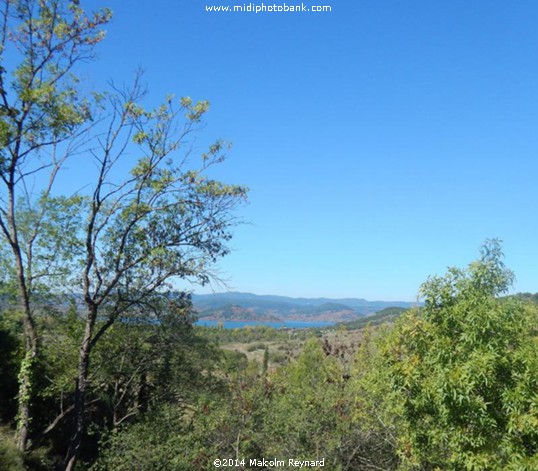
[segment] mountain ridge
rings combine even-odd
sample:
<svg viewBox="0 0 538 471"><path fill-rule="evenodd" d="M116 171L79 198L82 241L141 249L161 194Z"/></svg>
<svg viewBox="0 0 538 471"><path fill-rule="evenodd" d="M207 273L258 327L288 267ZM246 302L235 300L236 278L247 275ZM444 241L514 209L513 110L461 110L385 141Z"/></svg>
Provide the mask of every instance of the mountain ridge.
<svg viewBox="0 0 538 471"><path fill-rule="evenodd" d="M200 319L230 320L229 306L234 305L234 320L257 320L262 321L268 318L277 318L290 321L324 321L339 322L355 320L375 313L383 309L391 307L409 308L417 304L404 301L369 301L363 298L307 298L301 297L297 298L274 295L258 295L253 293L237 292L223 292L225 293L202 294L193 294L192 299L194 307Z"/></svg>

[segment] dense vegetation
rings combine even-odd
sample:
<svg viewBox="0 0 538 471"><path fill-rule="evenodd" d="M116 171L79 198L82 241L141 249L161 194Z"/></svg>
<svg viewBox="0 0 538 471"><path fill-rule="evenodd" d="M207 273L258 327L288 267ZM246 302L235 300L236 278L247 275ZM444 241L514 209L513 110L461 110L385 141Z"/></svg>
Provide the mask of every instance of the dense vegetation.
<svg viewBox="0 0 538 471"><path fill-rule="evenodd" d="M480 258L465 269L450 268L446 276L431 278L422 286L423 308L382 313L359 330L278 331L265 328L230 330L195 327L191 297L172 289L184 280L208 283L214 261L227 254L235 208L246 198L247 189L208 178L211 168L224 160L225 146L218 140L195 161L188 143L208 109L208 103L168 97L162 106L146 110L139 76L131 87L86 94L73 71L78 62L91 56L111 15L108 10L86 13L75 0L3 0L0 18L0 235L0 470L213 470L215 459L235 459L236 469L291 469L287 459L312 462L311 469L350 470L538 470L538 312L535 295L505 296L514 276L504 265L499 242L486 242ZM91 159L95 173L88 176L88 192L61 196L55 183L65 163L81 154ZM285 465L264 464L263 458L283 460Z"/></svg>
<svg viewBox="0 0 538 471"><path fill-rule="evenodd" d="M292 338L291 333L262 327L232 330L194 327L188 297L173 312L164 307L159 322L123 322L113 325L93 354L86 412L88 423L83 440L80 469L105 470L210 470L216 458L245 460L239 469L286 469L249 465L251 459L266 457L324 460L326 468L337 470L506 470L535 470L538 463L538 381L538 307L534 301L517 296L498 297L510 286L512 275L503 265L499 244L491 242L484 247L482 257L465 270L452 268L445 277L429 279L423 286L424 308L405 311L396 321L362 329L350 344L347 330L308 336L304 330ZM39 330L44 333L36 393L32 398L33 430L30 449L22 455L11 440L9 426L15 418L18 365L23 354L21 314L4 306L0 323L2 384L0 462L3 470L50 469L61 464L70 427L69 414L72 409L73 379L76 375L77 341L84 326L74 303L66 310L49 310L38 317ZM269 349L292 342L300 346L300 353L275 363L269 359ZM259 361L249 361L245 353L225 347L242 343L247 352L262 352Z"/></svg>
<svg viewBox="0 0 538 471"><path fill-rule="evenodd" d="M165 406L166 413L138 423L110 437L96 469L130 469L119 457L127 455L143 469L153 469L165 463L172 469L211 469L213 457L245 458L248 467L249 458L263 456L294 456L309 459L325 458L331 469L407 469L532 470L537 468L538 445L536 397L538 390L535 371L538 366L537 305L515 298L498 298L511 284L512 274L503 266L498 244L484 246L482 257L466 270L452 268L444 278L431 278L422 287L425 303L424 309L407 311L395 324L363 331L358 349L350 358L347 345L314 339L307 341L299 358L271 373L261 365L240 365L226 377L225 394L202 395L193 415L177 406ZM167 431L156 441L151 455L135 456L155 430L155 421Z"/></svg>

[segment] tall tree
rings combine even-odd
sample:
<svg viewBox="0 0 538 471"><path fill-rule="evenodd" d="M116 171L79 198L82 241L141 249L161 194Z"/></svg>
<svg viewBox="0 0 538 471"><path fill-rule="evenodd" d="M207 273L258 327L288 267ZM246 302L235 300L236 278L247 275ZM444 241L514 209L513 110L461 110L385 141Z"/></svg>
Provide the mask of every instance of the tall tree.
<svg viewBox="0 0 538 471"><path fill-rule="evenodd" d="M193 280L205 285L211 279L211 265L228 252L227 243L231 236L230 228L234 223L233 209L245 199L247 190L241 186L224 184L205 175L213 165L223 161L226 147L221 141L214 142L196 161L191 157L191 147L186 147L189 135L199 127L209 105L206 101L195 103L189 98L176 99L169 97L163 105L151 110L144 109L140 104L144 94L138 79L129 90L116 90L107 97L104 108L108 115L109 124L91 151L98 169L86 210L87 223L81 236L85 247L82 272L72 280L81 287L85 306L85 328L80 345L75 397L74 429L66 459L66 469L73 470L81 446L85 425L85 403L92 350L110 327L123 316L142 316L161 306L164 300L173 309L174 297L170 293L178 280Z"/></svg>
<svg viewBox="0 0 538 471"><path fill-rule="evenodd" d="M28 209L32 208L37 194L44 199L49 195L58 172L65 160L83 140L87 124L91 118L89 103L81 98L76 77L72 73L74 66L80 61L91 57L93 48L103 37L100 27L110 19L110 10L104 10L87 15L78 5L77 1L55 0L2 0L0 16L0 231L10 249L16 271L20 306L24 321L25 357L21 364L19 378L17 440L19 448L24 451L27 447L30 422L30 405L32 393L32 373L38 353L38 341L32 297L35 278L33 268L34 248L40 236L46 205L35 212L25 238L21 237L18 214L20 197Z"/></svg>

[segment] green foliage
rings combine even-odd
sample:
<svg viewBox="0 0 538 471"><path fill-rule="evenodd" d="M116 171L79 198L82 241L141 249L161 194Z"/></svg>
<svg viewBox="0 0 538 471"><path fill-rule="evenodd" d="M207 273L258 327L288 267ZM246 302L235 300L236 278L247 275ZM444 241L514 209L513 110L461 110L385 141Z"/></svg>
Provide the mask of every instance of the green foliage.
<svg viewBox="0 0 538 471"><path fill-rule="evenodd" d="M78 339L83 330L83 324L78 316L76 306L73 300L65 313L52 312L40 319L40 325L44 333L42 344L43 367L49 380L43 384L39 393L40 398L47 400L68 397L72 394L73 380L76 374L77 345Z"/></svg>
<svg viewBox="0 0 538 471"><path fill-rule="evenodd" d="M488 470L529 471L537 468L538 432L538 379L538 306L526 297L501 297L511 282L512 274L504 267L499 246L494 241L484 248L481 259L464 270L450 269L447 276L430 278L422 287L426 306L405 312L397 322L368 327L360 332L358 351L353 359L342 340L350 337L345 330L323 337L323 342L311 337L295 360L272 346L279 340L287 350L290 342L313 335L306 331L280 331L266 327L228 330L196 327L189 298L169 295L152 298L152 311L133 307L122 315L93 348L88 383L86 415L91 424L80 459L94 471L164 469L198 471L212 470L215 457L246 458L291 456L300 459L325 458L326 466L335 471L372 470ZM43 424L52 424L70 402L79 339L85 327L78 305L73 301L67 309L45 310L39 318L43 354L35 381L41 391L34 401L34 419ZM44 437L35 437L37 447L51 441L52 449L40 448L25 460L32 469L51 469L51 457L61 456L62 444L68 437L68 421L62 421ZM240 342L247 343L247 351L263 351L263 364L249 362L246 355L230 346L219 351L210 342ZM14 313L5 314L0 334L10 341L18 339L21 328ZM17 363L22 357L16 341L5 345ZM10 453L9 444L4 447L8 463L20 464L19 455ZM97 330L108 321L98 317ZM10 360L2 358L1 367L8 365ZM100 440L99 454L94 445Z"/></svg>
<svg viewBox="0 0 538 471"><path fill-rule="evenodd" d="M124 320L113 325L95 347L90 372L90 390L88 400L92 405L91 414L93 425L114 428L151 408L154 404L177 397L188 398L199 388L207 390L212 388L211 383L215 383L212 373L219 356L217 351L193 332L190 304L174 308L165 303L157 318L152 316L135 318L127 314ZM47 381L41 387L40 398L48 404L49 416L45 419L50 422L65 406L62 401L72 394L73 382L76 372L79 339L84 329L84 322L74 302L65 313L54 313L41 319L46 333L43 343L44 370ZM104 321L98 321L97 326L101 325Z"/></svg>
<svg viewBox="0 0 538 471"><path fill-rule="evenodd" d="M365 452L365 443L368 432L364 430L355 413L356 384L352 380L346 364L333 347L330 352L315 339L311 339L306 343L302 352L297 359L276 370L274 374L267 377L267 386L269 393L263 413L260 439L266 456L289 456L311 460L325 458L325 465L334 470L380 469L370 465L374 462L368 454L372 449Z"/></svg>
<svg viewBox="0 0 538 471"><path fill-rule="evenodd" d="M0 32L0 173L0 232L0 418L7 423L14 423L17 398L20 412L33 412L20 420L18 430L32 426L29 436L34 450L22 456L11 439L12 430L0 427L0 470L53 469L71 438L73 464L79 452L93 470L213 470L213 458L292 457L296 459L324 458L330 470L464 470L521 471L538 469L538 313L535 294L501 299L514 278L503 264L500 246L495 240L484 245L481 258L464 270L452 268L445 277L431 277L422 287L425 309L410 311L392 328L365 329L354 364L336 346L313 339L320 331L286 331L264 327L229 330L194 328L191 301L169 293L175 282L187 279L207 284L213 264L228 253L234 209L246 199L247 188L210 179L212 166L223 161L229 146L217 139L194 161L182 149L190 133L201 128L210 103L168 96L163 104L149 110L142 105L143 93L137 81L132 89L82 97L72 65L89 55L104 35L101 28L112 17L108 9L86 14L74 0L4 0ZM52 184L67 157L93 138L86 133L99 111L109 118L108 129L89 145L98 170L87 197L52 197ZM211 343L252 342L247 351L264 350L262 366L248 362L246 354L228 348L219 353ZM394 321L401 313L396 307L349 326L357 328ZM287 351L308 339L296 361L260 342L282 341ZM35 193L28 180L47 172L45 186ZM68 307L60 295L83 291L83 307L73 298ZM95 445L101 437L99 457ZM25 286L17 288L17 276Z"/></svg>
<svg viewBox="0 0 538 471"><path fill-rule="evenodd" d="M223 349L223 357L222 368L224 372L231 373L241 371L246 369L248 365L248 360L246 354L243 353L236 350L231 350Z"/></svg>
<svg viewBox="0 0 538 471"><path fill-rule="evenodd" d="M223 161L228 147L218 139L194 163L182 149L190 133L200 128L210 103L168 97L166 103L151 110L140 105L144 94L137 78L131 90L116 90L108 94L91 93L92 100L79 98L78 79L70 72L75 63L91 54L92 47L104 37L100 28L110 20L110 11L106 9L88 15L76 3L59 0L5 0L0 30L1 56L11 50L10 63L20 63L11 71L0 68L0 168L1 232L0 251L9 253L2 263L0 295L13 303L15 292L24 312L25 354L19 362L19 447L24 450L32 433L41 441L73 411L75 428L69 441L68 468L75 464L85 430L85 418L117 426L149 405L146 398L184 393L178 382L189 375L169 377L187 369L193 359L183 348L172 354L168 347L194 337L192 330L179 341L162 342L166 336L147 328L119 327L104 336L117 322L134 322L155 312L171 311L181 317L170 300L173 281L187 279L204 284L210 281L212 264L227 253L235 218L232 210L246 199L247 188L208 179L209 167ZM52 196L53 183L67 158L84 148L95 160L97 168L90 192L84 197ZM81 292L85 310L78 307L64 319L47 312L47 300L62 304L59 297L69 292ZM47 174L37 192L27 180L42 172ZM90 131L93 118L109 130L97 136ZM37 369L51 373L43 385L35 374ZM31 420L33 410L41 410L38 420ZM18 293L12 290L13 279L19 280ZM120 364L108 361L111 354ZM41 430L31 430L40 422ZM45 405L52 405L47 416Z"/></svg>
<svg viewBox="0 0 538 471"><path fill-rule="evenodd" d="M17 202L16 221L19 233L19 238L26 265L26 276L31 294L37 294L43 302L43 294L52 291L58 291L65 287L67 276L75 268L74 260L81 255L82 244L77 235L83 223L82 216L82 209L87 200L79 195L69 197L59 196L51 196L43 192L41 196L37 201L31 202L24 198L19 198Z"/></svg>
<svg viewBox="0 0 538 471"><path fill-rule="evenodd" d="M49 226L40 196L45 200L50 196L54 181L61 166L74 151L92 119L90 99L85 99L73 70L76 63L91 56L94 45L104 37L101 27L110 20L111 14L107 9L87 14L74 2L63 0L2 0L0 26L0 137L0 245L8 247L9 262L13 262L8 274L15 273L17 281L17 303L23 314L25 355L20 363L17 419L18 447L26 452L31 425L31 404L36 392L33 382L39 358L39 334L36 328L36 286L50 288L43 277L52 274L35 269L45 261L40 257L46 254L46 265L52 265L61 258L53 255L59 245L57 236L56 243L50 244L50 232L61 225ZM25 208L21 209L20 201L24 201ZM61 233L69 240L68 233Z"/></svg>
<svg viewBox="0 0 538 471"><path fill-rule="evenodd" d="M20 336L20 332L22 328L19 316L3 311L0 316L0 421L11 422L14 418L14 412L16 409L16 397L18 390L18 375L19 365L24 351Z"/></svg>
<svg viewBox="0 0 538 471"><path fill-rule="evenodd" d="M269 348L266 346L264 350L264 354L262 364L262 368L261 377L265 379L267 375L269 363Z"/></svg>
<svg viewBox="0 0 538 471"><path fill-rule="evenodd" d="M397 454L397 438L399 434L399 411L390 401L391 388L389 373L381 346L385 343L392 327L385 325L378 327L368 327L363 329L358 350L351 369L351 391L354 403L352 418L357 439L355 443L354 454L358 469L371 470L381 469L388 470L398 469L399 461Z"/></svg>
<svg viewBox="0 0 538 471"><path fill-rule="evenodd" d="M252 385L252 377L249 384L245 381L240 380L232 385L225 395L217 396L205 393L200 393L198 400L187 408L179 404L165 404L147 415L144 420L110 435L103 443L101 457L91 469L93 471L103 471L112 469L120 471L163 469L173 471L191 471L214 470L213 460L217 457L260 456L261 450L258 446L259 436L257 432L258 418L264 402L258 387Z"/></svg>
<svg viewBox="0 0 538 471"><path fill-rule="evenodd" d="M538 425L536 368L538 364L538 344L535 332L536 321L528 307L515 299L500 299L496 297L508 289L513 278L512 273L504 267L499 242L491 241L484 246L480 260L474 262L465 270L451 268L444 278L432 277L421 287L426 301L424 309L411 311L400 321L384 347L394 404L400 416L399 449L405 469L482 470L537 469Z"/></svg>
<svg viewBox="0 0 538 471"><path fill-rule="evenodd" d="M266 345L265 344L260 342L261 343L254 343L247 346L247 351L252 352L258 350L264 350L266 349Z"/></svg>
<svg viewBox="0 0 538 471"><path fill-rule="evenodd" d="M152 408L137 422L116 429L106 436L102 443L100 458L91 469L97 471L113 469L118 471L137 469L143 470L162 469L184 471L206 470L214 469L213 462L216 456L231 456L236 453L249 451L249 431L253 430L252 414L261 404L258 386L254 371L246 362L246 356L238 352L226 351L219 375L226 372L228 378L233 378L225 388L213 378L214 387L208 387L207 374L211 367L210 358L205 355L199 366L205 370L200 375L206 377L206 384L191 383L189 387L191 395L170 396L154 403Z"/></svg>
<svg viewBox="0 0 538 471"><path fill-rule="evenodd" d="M90 102L80 98L79 80L71 71L75 63L91 54L93 46L105 36L100 28L110 20L111 12L107 9L88 14L74 4L61 0L49 0L45 1L23 0L13 2L3 1L6 13L2 21L2 56L9 56L11 61L1 61L17 65L11 70L3 67L0 71L1 93L4 105L0 114L0 140L2 144L0 154L7 168L11 164L18 166L20 160L41 147L49 147L76 134L82 125L91 118ZM40 167L37 160L30 165L34 168Z"/></svg>
<svg viewBox="0 0 538 471"><path fill-rule="evenodd" d="M327 455L327 447L332 448L339 435L338 431L339 423L338 418L331 408L336 407L345 385L339 365L334 358L326 358L317 340L311 340L306 343L303 351L297 360L285 368L278 371L272 383L275 393L272 398L270 413L267 418L266 429L272 440L269 449L272 453L303 458L317 459ZM346 412L344 407L342 413Z"/></svg>
<svg viewBox="0 0 538 471"><path fill-rule="evenodd" d="M123 471L138 470L142 471L156 469L185 471L189 469L186 465L182 466L177 464L182 461L183 450L188 451L183 440L187 422L184 418L182 409L165 405L157 411L147 415L146 420L122 430L117 430L110 434L102 444L103 450L98 461L91 467L91 471L106 471L110 470Z"/></svg>
<svg viewBox="0 0 538 471"><path fill-rule="evenodd" d="M286 354L277 352L268 352L266 356L264 352L264 362L267 355L267 359L271 361L271 363L279 364L283 364L288 360L288 356Z"/></svg>
<svg viewBox="0 0 538 471"><path fill-rule="evenodd" d="M14 441L12 440L13 433L1 426L0 431L0 468L4 471L22 471L26 470L22 453L19 452Z"/></svg>
<svg viewBox="0 0 538 471"><path fill-rule="evenodd" d="M530 301L536 303L538 303L538 293L533 293L535 294L529 293L518 293L514 296L516 296L523 300Z"/></svg>
<svg viewBox="0 0 538 471"><path fill-rule="evenodd" d="M314 329L277 329L273 327L265 326L246 326L242 328L227 329L216 327L196 326L196 330L205 338L219 344L234 343L256 343L275 341L285 342L291 339L301 341L320 335L318 331Z"/></svg>
<svg viewBox="0 0 538 471"><path fill-rule="evenodd" d="M99 341L106 330L123 315L156 309L155 305L161 303L175 281L186 279L204 284L209 282L212 264L229 252L227 244L231 238L231 227L236 223L232 211L246 199L247 189L239 185L230 185L210 180L206 175L210 167L224 160L223 146L210 146L211 158L191 159L188 150L183 151L188 135L199 129L199 121L208 109L207 104L192 104L189 99L176 103L169 97L167 103L147 111L141 104L143 94L138 75L132 89L108 95L107 117L110 131L92 152L98 169L91 197L82 201L81 213L86 222L76 234L78 244L85 251L77 256L79 266L69 281L72 287L82 287L87 310L87 323L92 346L84 355L90 355L94 344ZM97 315L107 319L94 334L93 327ZM132 148L137 157L134 161L125 151Z"/></svg>
<svg viewBox="0 0 538 471"><path fill-rule="evenodd" d="M35 449L28 453L23 453L19 451L13 438L13 432L7 428L0 425L0 469L3 471L25 471L29 470L36 471L48 471L53 468L53 464L47 456L47 450L44 448Z"/></svg>

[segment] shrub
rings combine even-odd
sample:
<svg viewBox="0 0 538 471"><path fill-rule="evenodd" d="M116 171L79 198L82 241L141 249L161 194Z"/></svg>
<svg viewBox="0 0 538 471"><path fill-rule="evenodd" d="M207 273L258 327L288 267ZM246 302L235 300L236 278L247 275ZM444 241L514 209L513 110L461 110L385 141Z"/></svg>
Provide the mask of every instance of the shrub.
<svg viewBox="0 0 538 471"><path fill-rule="evenodd" d="M18 450L14 441L12 438L13 433L8 429L4 428L0 428L0 469L3 471L23 471L26 469L24 465L22 454Z"/></svg>

